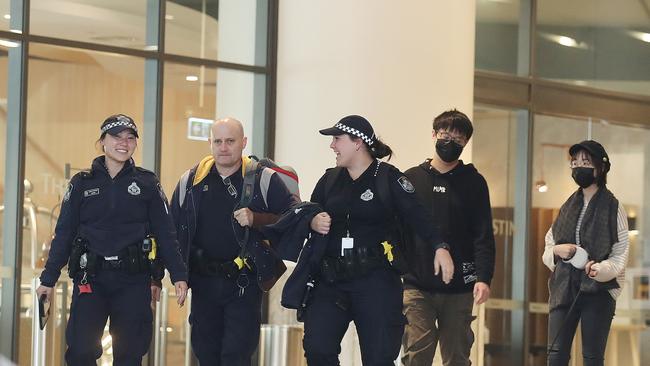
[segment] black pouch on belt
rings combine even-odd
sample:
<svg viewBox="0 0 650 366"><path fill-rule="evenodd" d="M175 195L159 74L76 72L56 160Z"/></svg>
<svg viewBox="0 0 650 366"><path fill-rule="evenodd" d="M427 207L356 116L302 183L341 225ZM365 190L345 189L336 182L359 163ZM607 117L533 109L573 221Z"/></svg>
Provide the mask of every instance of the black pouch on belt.
<svg viewBox="0 0 650 366"><path fill-rule="evenodd" d="M125 259L126 263L126 269L129 274L133 274L140 273L140 258L141 256L139 247L135 245L130 245L132 246L127 247L128 253Z"/></svg>

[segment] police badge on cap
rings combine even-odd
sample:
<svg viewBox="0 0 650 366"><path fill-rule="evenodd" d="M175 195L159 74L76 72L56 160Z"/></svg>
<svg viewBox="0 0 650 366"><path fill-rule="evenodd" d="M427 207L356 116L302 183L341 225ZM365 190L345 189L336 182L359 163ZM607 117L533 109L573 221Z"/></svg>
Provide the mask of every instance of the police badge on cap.
<svg viewBox="0 0 650 366"><path fill-rule="evenodd" d="M121 114L117 114L108 117L101 125L101 135L108 133L115 136L124 130L129 129L133 132L136 137L139 138L138 133L137 127L135 123L131 117Z"/></svg>

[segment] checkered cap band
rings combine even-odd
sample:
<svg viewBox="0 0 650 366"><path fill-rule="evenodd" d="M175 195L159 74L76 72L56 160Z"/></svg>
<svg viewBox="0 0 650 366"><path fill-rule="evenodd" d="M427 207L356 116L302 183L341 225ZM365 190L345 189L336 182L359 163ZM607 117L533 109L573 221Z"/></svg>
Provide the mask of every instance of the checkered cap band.
<svg viewBox="0 0 650 366"><path fill-rule="evenodd" d="M125 116L120 115L116 117L116 121L108 123L101 128L101 132L104 133L115 127L122 126L132 129L137 133L137 127L131 119Z"/></svg>
<svg viewBox="0 0 650 366"><path fill-rule="evenodd" d="M344 132L351 134L360 138L368 145L371 146L374 142L374 134L370 137L369 137L364 133L358 130L345 125L341 123L338 123L334 126Z"/></svg>

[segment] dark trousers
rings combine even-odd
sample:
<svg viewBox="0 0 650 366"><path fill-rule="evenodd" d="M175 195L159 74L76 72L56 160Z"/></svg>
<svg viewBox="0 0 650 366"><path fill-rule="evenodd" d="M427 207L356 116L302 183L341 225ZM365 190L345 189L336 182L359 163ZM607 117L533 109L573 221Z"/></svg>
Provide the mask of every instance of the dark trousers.
<svg viewBox="0 0 650 366"><path fill-rule="evenodd" d="M190 320L191 328L191 341L193 351L201 366L229 366L250 365L252 355L258 346L260 330L262 293L258 286L254 275L248 275L249 283L245 289L243 296L239 296L239 288L234 281L219 277L210 277L202 276L192 273L191 278L192 299Z"/></svg>
<svg viewBox="0 0 650 366"><path fill-rule="evenodd" d="M358 279L331 285L319 283L314 290L311 302L305 312L304 323L305 335L302 343L309 366L339 365L340 344L348 328L350 321L354 321L358 333L363 366L394 366L394 360L398 357L405 321L402 311L402 285L399 275L391 269L381 267Z"/></svg>
<svg viewBox="0 0 650 366"><path fill-rule="evenodd" d="M107 319L111 318L109 331L111 335L114 361L112 365L127 366L141 365L142 358L148 350L152 333L152 320L150 280L148 275L131 275L121 271L104 270L99 272L91 284L93 292L80 294L77 284L74 285L70 314L66 331L67 350L65 356L68 365L75 366L96 365L96 360L101 357L103 351L102 338Z"/></svg>
<svg viewBox="0 0 650 366"><path fill-rule="evenodd" d="M432 364L438 342L440 343L443 366L466 366L471 365L469 357L474 338L470 323L476 318L472 316L473 300L473 293L450 294L444 293L434 293L413 289L407 289L404 293L404 309L408 322L403 339L404 352L402 359L403 364L409 366L420 366Z"/></svg>
<svg viewBox="0 0 650 366"><path fill-rule="evenodd" d="M549 314L549 325L548 338L549 345L548 366L561 366L568 365L573 338L579 321L581 325L583 362L584 366L604 366L604 354L612 319L614 315L616 302L606 290L593 294L581 293L572 311L568 313L569 307L554 308ZM556 336L558 337L554 344L550 344Z"/></svg>

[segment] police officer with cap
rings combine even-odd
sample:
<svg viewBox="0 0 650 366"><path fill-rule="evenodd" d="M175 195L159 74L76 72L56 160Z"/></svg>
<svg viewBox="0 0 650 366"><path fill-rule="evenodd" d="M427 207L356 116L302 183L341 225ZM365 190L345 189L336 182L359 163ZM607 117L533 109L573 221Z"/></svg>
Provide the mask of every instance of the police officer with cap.
<svg viewBox="0 0 650 366"><path fill-rule="evenodd" d="M149 255L151 248L143 242L150 233L156 238L158 253L171 274L179 304L183 305L187 292L187 271L181 256L166 198L155 174L135 165L132 156L137 146L138 130L132 118L119 114L108 117L101 126L100 143L105 154L94 159L90 170L81 172L72 177L64 196L48 259L40 278L41 284L35 293L49 302L61 270L67 263L74 285L70 315L66 331L67 348L65 358L68 365L95 365L102 352L101 338L108 318L110 319L114 365L139 365L149 346L152 333L152 322Z"/></svg>
<svg viewBox="0 0 650 366"><path fill-rule="evenodd" d="M305 332L303 344L308 365L338 365L341 341L348 327L350 321L354 321L358 332L363 365L393 365L399 353L405 321L402 311L402 285L399 272L395 268L399 246L392 232L396 219L404 221L423 237L433 251L440 248L446 253L446 247L430 224L430 216L417 199L413 185L397 168L379 159L392 155L392 149L378 139L369 121L357 114L343 118L331 128L321 130L320 134L333 136L330 147L336 155L336 168L328 169L318 182L310 200L323 206L324 212L318 214L311 220L311 229L316 233L327 236L327 247L319 268L312 273L316 283L303 316ZM444 281L448 283L453 273L453 264L447 252L445 257L436 255L436 273L440 272Z"/></svg>

